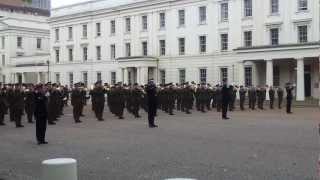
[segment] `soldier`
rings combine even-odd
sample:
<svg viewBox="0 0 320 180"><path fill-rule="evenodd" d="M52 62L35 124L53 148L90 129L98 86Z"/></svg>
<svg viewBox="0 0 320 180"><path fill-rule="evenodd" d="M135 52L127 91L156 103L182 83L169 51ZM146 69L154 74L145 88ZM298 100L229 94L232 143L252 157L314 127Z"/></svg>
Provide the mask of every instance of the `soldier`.
<svg viewBox="0 0 320 180"><path fill-rule="evenodd" d="M191 111L194 101L194 91L188 83L186 83L186 87L184 88L183 97L183 106L186 113L187 114L191 114L190 109Z"/></svg>
<svg viewBox="0 0 320 180"><path fill-rule="evenodd" d="M166 100L167 100L168 111L169 115L174 115L173 112L173 111L175 104L175 93L176 93L173 87L173 84L171 83L170 82L169 87L167 90L167 96Z"/></svg>
<svg viewBox="0 0 320 180"><path fill-rule="evenodd" d="M213 90L210 84L207 84L206 93L207 94L206 101L206 106L208 111L209 111L213 110L211 108L211 103L213 96Z"/></svg>
<svg viewBox="0 0 320 180"><path fill-rule="evenodd" d="M232 111L235 109L235 104L237 91L237 87L231 86L229 87L230 91L230 99L229 110Z"/></svg>
<svg viewBox="0 0 320 180"><path fill-rule="evenodd" d="M279 86L277 90L278 100L278 108L281 109L282 107L282 105L284 93L283 89L280 87Z"/></svg>
<svg viewBox="0 0 320 180"><path fill-rule="evenodd" d="M4 126L5 125L4 120L4 116L5 116L8 105L6 97L6 89L4 88L3 87L0 91L0 126Z"/></svg>
<svg viewBox="0 0 320 180"><path fill-rule="evenodd" d="M102 83L103 82L99 81L95 83L95 87L94 88L90 93L92 100L92 106L93 110L95 113L95 115L99 122L100 121L104 121L103 116L104 107L105 103L105 94L106 92L102 85Z"/></svg>
<svg viewBox="0 0 320 180"><path fill-rule="evenodd" d="M228 88L226 83L225 81L221 90L222 102L222 118L225 120L230 119L227 116L228 104L229 106L230 100L230 88Z"/></svg>
<svg viewBox="0 0 320 180"><path fill-rule="evenodd" d="M49 83L48 81L47 86L49 90L47 93L47 97L49 97L48 102L48 123L49 125L53 125L57 124L54 122L57 121L58 113L58 102L59 94L57 90L56 84L52 84L52 86L50 82Z"/></svg>
<svg viewBox="0 0 320 180"><path fill-rule="evenodd" d="M71 99L71 104L73 107L73 116L76 124L77 123L81 123L80 118L81 112L83 105L83 95L79 87L80 85L80 83L76 83L78 84L75 84L75 88L72 90Z"/></svg>
<svg viewBox="0 0 320 180"><path fill-rule="evenodd" d="M176 89L176 94L177 108L178 111L183 111L182 104L182 96L183 88L179 85Z"/></svg>
<svg viewBox="0 0 320 180"><path fill-rule="evenodd" d="M204 113L205 111L205 109L204 109L206 105L207 96L207 92L205 88L205 84L203 82L199 88L198 87L195 94L196 100L197 98L196 102L197 102L199 107L197 107L198 111L200 111Z"/></svg>
<svg viewBox="0 0 320 180"><path fill-rule="evenodd" d="M196 87L194 95L196 103L196 110L198 111L202 111L202 112L204 111L203 108L201 110L201 106L200 97L203 92L203 86L200 86L200 84L197 84L197 87Z"/></svg>
<svg viewBox="0 0 320 180"><path fill-rule="evenodd" d="M18 85L18 83L14 89L12 103L12 108L14 121L16 125L17 128L21 128L24 127L21 123L21 119L23 114L24 108L24 94L21 85Z"/></svg>
<svg viewBox="0 0 320 180"><path fill-rule="evenodd" d="M270 109L274 109L274 105L275 91L273 87L272 86L269 88L269 92L270 104Z"/></svg>
<svg viewBox="0 0 320 180"><path fill-rule="evenodd" d="M25 91L25 102L24 100L25 106L25 111L27 115L28 123L33 123L33 116L35 108L35 101L34 101L35 99L33 85L30 85Z"/></svg>
<svg viewBox="0 0 320 180"><path fill-rule="evenodd" d="M38 144L39 145L43 144L47 144L49 143L45 141L45 137L47 125L47 119L48 115L47 104L48 100L45 94L46 93L44 89L42 84L40 84L36 86L34 94L34 105L35 109L34 114L36 122L36 136Z"/></svg>
<svg viewBox="0 0 320 180"><path fill-rule="evenodd" d="M9 109L9 112L10 122L14 122L13 106L14 94L14 89L13 85L9 84L8 87L7 94L6 98L7 96L7 100L9 107L8 105Z"/></svg>
<svg viewBox="0 0 320 180"><path fill-rule="evenodd" d="M243 87L245 86L240 86L239 94L240 98L240 108L242 111L245 110L244 106L247 90Z"/></svg>
<svg viewBox="0 0 320 180"><path fill-rule="evenodd" d="M216 102L217 112L221 112L222 106L222 91L221 93L222 87L219 85L215 86L217 87L216 90Z"/></svg>
<svg viewBox="0 0 320 180"><path fill-rule="evenodd" d="M116 87L113 95L114 101L115 112L116 116L118 116L119 119L124 119L123 114L125 106L125 101L126 99L125 94L125 90L122 86L121 83L118 83Z"/></svg>
<svg viewBox="0 0 320 180"><path fill-rule="evenodd" d="M288 114L291 114L292 113L291 108L292 104L293 96L292 92L294 88L290 83L287 83L286 87L287 97L287 107L286 109Z"/></svg>
<svg viewBox="0 0 320 180"><path fill-rule="evenodd" d="M155 128L159 126L155 125L154 119L156 115L157 107L157 100L156 93L157 89L153 81L154 80L150 80L147 86L146 87L146 91L148 102L148 120L149 128Z"/></svg>
<svg viewBox="0 0 320 180"><path fill-rule="evenodd" d="M85 84L84 83L80 83L80 90L82 97L82 101L81 112L80 116L83 117L84 117L83 110L86 105L87 105L87 101L89 98L87 95L87 88L85 88Z"/></svg>
<svg viewBox="0 0 320 180"><path fill-rule="evenodd" d="M256 91L255 87L251 87L249 90L248 94L249 98L249 108L253 110L255 110L257 95L257 89Z"/></svg>

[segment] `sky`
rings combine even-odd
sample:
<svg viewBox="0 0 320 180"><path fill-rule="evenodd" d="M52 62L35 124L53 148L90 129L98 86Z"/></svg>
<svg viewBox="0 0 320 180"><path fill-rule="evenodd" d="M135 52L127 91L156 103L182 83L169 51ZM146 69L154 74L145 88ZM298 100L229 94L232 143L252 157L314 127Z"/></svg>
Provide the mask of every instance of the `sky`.
<svg viewBox="0 0 320 180"><path fill-rule="evenodd" d="M81 2L90 1L88 0L51 0L52 6L52 8L54 8L58 7L72 4Z"/></svg>

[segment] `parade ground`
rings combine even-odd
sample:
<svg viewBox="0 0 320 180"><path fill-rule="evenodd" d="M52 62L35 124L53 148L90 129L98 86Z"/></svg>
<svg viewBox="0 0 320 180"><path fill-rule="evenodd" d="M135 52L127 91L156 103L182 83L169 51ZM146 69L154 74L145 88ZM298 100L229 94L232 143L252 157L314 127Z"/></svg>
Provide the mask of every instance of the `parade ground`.
<svg viewBox="0 0 320 180"><path fill-rule="evenodd" d="M189 115L179 112L172 116L159 112L157 119L158 128L154 129L147 128L147 115L141 112L142 118L138 119L127 113L124 120L119 120L109 113L105 107L105 122L97 122L88 106L85 111L86 116L81 119L84 123L74 124L70 107L66 108L65 113L56 126L48 126L47 137L48 145L37 146L35 139L35 125L27 124L24 116L23 124L27 127L18 129L6 119L7 126L0 127L0 180L36 180L40 178L42 160L63 157L74 158L78 160L78 171L80 180L162 180L168 178L194 178L198 180L317 180L317 163L320 152L318 126L320 114L319 108L299 108L293 109L294 114L288 116L284 110L262 110L240 112L238 110L229 114L231 120L221 120L221 114L214 111L203 113L193 111L193 114Z"/></svg>

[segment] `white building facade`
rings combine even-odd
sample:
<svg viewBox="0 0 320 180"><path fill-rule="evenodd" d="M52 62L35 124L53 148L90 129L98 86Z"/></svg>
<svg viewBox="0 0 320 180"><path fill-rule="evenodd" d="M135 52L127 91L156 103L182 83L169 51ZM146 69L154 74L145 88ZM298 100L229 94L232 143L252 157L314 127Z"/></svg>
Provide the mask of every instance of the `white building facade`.
<svg viewBox="0 0 320 180"><path fill-rule="evenodd" d="M50 13L44 11L31 8L8 6L4 6L0 5L0 56L1 62L0 79L2 83L31 83L48 82L48 77L47 62L49 62L50 56L49 52L50 46L49 26L47 22Z"/></svg>
<svg viewBox="0 0 320 180"><path fill-rule="evenodd" d="M320 28L320 8L318 0L177 0L130 0L97 0L63 7L52 10L49 22L51 38L51 76L53 81L71 85L76 82L81 81L89 85L98 80L111 84L120 81L128 84L137 82L143 84L153 77L158 83L183 83L187 81L202 82L217 84L224 80L230 83L249 86L279 86L284 87L287 82L297 84L296 95L297 100L302 101L307 97L319 98L320 94L319 84Z"/></svg>

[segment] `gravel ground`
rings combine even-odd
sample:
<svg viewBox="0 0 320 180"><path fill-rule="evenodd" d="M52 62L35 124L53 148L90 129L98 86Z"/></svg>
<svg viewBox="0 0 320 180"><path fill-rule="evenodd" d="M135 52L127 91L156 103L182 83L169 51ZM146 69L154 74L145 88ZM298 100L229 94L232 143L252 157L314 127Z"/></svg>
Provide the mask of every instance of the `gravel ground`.
<svg viewBox="0 0 320 180"><path fill-rule="evenodd" d="M105 109L105 122L97 122L90 111L91 107L87 107L85 111L86 117L82 118L83 124L73 124L71 109L67 108L64 115L56 126L49 126L47 133L48 145L38 146L35 141L35 126L24 123L26 127L22 129L17 129L6 119L8 125L0 128L0 180L38 180L41 173L41 162L46 159L64 157L70 157L78 160L79 180L160 180L176 177L194 178L200 180L317 180L317 162L319 151L319 138L317 125L320 121L320 108L302 108L294 109L294 114L290 115L285 114L283 110L248 111L244 112L237 111L230 114L231 119L227 121L221 120L219 113L212 111L204 114L198 112L188 115L178 112L173 117L160 112L157 121L160 127L156 129L147 128L145 113L141 113L142 118L136 120L131 114L126 114L124 120L118 120Z"/></svg>

